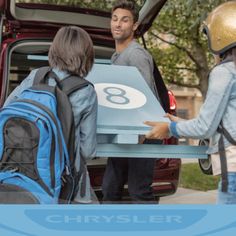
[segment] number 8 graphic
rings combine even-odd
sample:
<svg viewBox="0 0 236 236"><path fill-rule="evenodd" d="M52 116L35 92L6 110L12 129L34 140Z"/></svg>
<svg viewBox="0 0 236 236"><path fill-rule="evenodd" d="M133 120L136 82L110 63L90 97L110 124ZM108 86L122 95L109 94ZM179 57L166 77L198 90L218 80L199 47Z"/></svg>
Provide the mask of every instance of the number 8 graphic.
<svg viewBox="0 0 236 236"><path fill-rule="evenodd" d="M147 99L145 95L140 91L139 90L126 85L121 84L109 83L96 83L94 84L98 97L98 105L114 109L134 109L139 108L146 104Z"/></svg>
<svg viewBox="0 0 236 236"><path fill-rule="evenodd" d="M104 87L104 92L109 96L106 96L106 99L110 102L112 103L124 105L129 103L130 101L127 97L123 96L126 94L126 91L123 89L115 87L106 87L105 89Z"/></svg>

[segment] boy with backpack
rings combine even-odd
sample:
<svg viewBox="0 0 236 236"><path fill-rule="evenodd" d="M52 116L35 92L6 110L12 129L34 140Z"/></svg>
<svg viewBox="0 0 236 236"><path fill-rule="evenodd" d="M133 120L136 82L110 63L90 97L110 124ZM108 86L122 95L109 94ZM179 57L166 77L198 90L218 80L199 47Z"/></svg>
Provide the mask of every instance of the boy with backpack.
<svg viewBox="0 0 236 236"><path fill-rule="evenodd" d="M58 203L62 201L66 203L74 202L85 203L91 203L91 192L89 176L87 171L86 160L95 156L96 152L96 129L97 107L97 97L93 85L84 79L92 68L94 61L94 53L92 40L86 32L77 26L68 26L60 29L57 33L49 50L49 63L50 67L40 68L32 71L29 75L8 97L0 114L0 118L12 116L2 127L4 134L0 147L1 154L0 159L0 203Z"/></svg>

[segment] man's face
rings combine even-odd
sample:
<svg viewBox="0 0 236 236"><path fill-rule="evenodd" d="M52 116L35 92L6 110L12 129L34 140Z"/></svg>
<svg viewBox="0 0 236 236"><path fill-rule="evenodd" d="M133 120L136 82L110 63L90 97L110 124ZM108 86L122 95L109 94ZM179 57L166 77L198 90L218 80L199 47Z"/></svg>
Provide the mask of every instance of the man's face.
<svg viewBox="0 0 236 236"><path fill-rule="evenodd" d="M111 32L114 39L120 41L124 41L129 38L132 39L134 34L134 31L137 29L138 25L137 23L134 23L134 20L132 14L129 10L118 8L113 12L111 20Z"/></svg>

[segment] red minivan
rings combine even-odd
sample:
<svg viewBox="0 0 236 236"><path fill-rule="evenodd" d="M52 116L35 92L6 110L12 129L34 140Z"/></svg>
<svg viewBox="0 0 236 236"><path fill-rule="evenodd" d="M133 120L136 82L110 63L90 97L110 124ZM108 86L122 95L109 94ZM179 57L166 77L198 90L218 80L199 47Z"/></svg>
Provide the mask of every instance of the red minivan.
<svg viewBox="0 0 236 236"><path fill-rule="evenodd" d="M0 41L1 45L0 64L0 106L2 106L7 97L11 92L29 73L33 69L42 66L48 65L47 56L50 45L55 34L60 27L66 25L78 25L87 31L93 40L96 60L98 64L99 61L108 62L114 50L114 42L110 33L110 13L112 1L103 1L102 6L95 5L93 1L84 0L76 1L71 5L64 3L56 3L44 4L36 0L0 0L0 9L1 15L0 28L1 32ZM153 187L154 192L157 197L173 194L177 190L181 163L181 159L168 159L157 159L154 172ZM167 0L144 0L140 2L140 25L137 36L140 37L147 31L163 6ZM101 198L101 185L106 163L106 159L103 158L89 161L88 168L92 185L98 197ZM169 90L170 109L173 114L176 110L176 102L173 94ZM165 140L165 144L177 144L177 140L173 138ZM124 190L124 194L128 193Z"/></svg>

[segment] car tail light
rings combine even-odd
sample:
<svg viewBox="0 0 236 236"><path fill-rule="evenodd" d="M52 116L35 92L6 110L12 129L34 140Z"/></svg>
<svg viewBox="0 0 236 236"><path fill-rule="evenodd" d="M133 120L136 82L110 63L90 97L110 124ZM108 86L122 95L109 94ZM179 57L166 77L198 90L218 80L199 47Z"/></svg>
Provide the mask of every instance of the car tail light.
<svg viewBox="0 0 236 236"><path fill-rule="evenodd" d="M174 94L170 91L168 91L169 98L170 104L170 109L171 111L175 111L176 110L177 104Z"/></svg>

